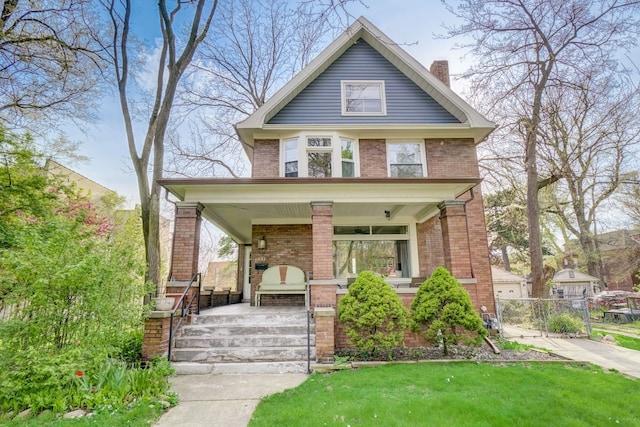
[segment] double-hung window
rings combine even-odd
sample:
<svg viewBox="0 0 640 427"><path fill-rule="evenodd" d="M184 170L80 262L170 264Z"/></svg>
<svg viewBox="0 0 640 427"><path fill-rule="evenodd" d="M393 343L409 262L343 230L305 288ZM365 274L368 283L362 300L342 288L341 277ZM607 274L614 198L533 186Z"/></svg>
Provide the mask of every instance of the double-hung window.
<svg viewBox="0 0 640 427"><path fill-rule="evenodd" d="M388 171L390 177L408 178L419 177L423 177L427 176L426 169L426 159L424 149L424 143L419 141L387 141L387 149Z"/></svg>
<svg viewBox="0 0 640 427"><path fill-rule="evenodd" d="M384 81L341 81L342 103L342 115L386 115L386 107L385 88Z"/></svg>
<svg viewBox="0 0 640 427"><path fill-rule="evenodd" d="M331 177L354 177L358 175L357 168L357 141L337 134L321 135L304 134L297 137L282 140L282 175L286 177L314 177L318 178Z"/></svg>
<svg viewBox="0 0 640 427"><path fill-rule="evenodd" d="M283 141L284 160L284 177L297 177L299 168L298 167L298 138L291 138Z"/></svg>

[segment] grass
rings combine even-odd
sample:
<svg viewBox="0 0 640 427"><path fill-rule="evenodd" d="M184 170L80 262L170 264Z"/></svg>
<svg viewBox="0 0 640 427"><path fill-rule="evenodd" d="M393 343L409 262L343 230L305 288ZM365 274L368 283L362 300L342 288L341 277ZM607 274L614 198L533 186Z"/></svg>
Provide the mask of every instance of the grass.
<svg viewBox="0 0 640 427"><path fill-rule="evenodd" d="M611 330L617 330L623 332L631 333L636 334L640 334L640 321L635 321L631 323L622 324L612 323L598 323L594 324L597 330L597 325L604 329Z"/></svg>
<svg viewBox="0 0 640 427"><path fill-rule="evenodd" d="M605 335L610 335L614 337L617 345L626 348L640 351L640 339L624 335L612 333L608 331L594 329L592 333L592 338L598 340Z"/></svg>
<svg viewBox="0 0 640 427"><path fill-rule="evenodd" d="M148 427L155 424L163 413L163 408L158 404L141 403L126 411L122 410L111 410L96 411L92 417L85 417L73 419L67 419L57 418L56 414L50 412L46 412L36 417L22 419L2 420L0 417L0 424L4 427L65 427L69 426L78 427L83 427L87 426L100 427L126 426L131 427Z"/></svg>
<svg viewBox="0 0 640 427"><path fill-rule="evenodd" d="M599 367L568 363L548 363L480 364L471 362L447 363L391 364L383 366L336 372L328 375L315 374L298 387L263 399L251 419L249 427L272 426L408 426L412 425L455 426L583 426L606 425L637 426L640 419L640 408L632 397L637 394L639 382L614 373L605 373Z"/></svg>

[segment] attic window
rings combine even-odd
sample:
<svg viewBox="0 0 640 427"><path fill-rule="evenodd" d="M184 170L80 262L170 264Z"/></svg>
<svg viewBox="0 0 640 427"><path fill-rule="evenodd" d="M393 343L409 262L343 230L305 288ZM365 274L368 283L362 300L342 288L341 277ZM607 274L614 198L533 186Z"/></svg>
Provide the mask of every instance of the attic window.
<svg viewBox="0 0 640 427"><path fill-rule="evenodd" d="M342 115L359 115L363 116L376 115L386 115L385 88L384 81L341 81L342 103Z"/></svg>

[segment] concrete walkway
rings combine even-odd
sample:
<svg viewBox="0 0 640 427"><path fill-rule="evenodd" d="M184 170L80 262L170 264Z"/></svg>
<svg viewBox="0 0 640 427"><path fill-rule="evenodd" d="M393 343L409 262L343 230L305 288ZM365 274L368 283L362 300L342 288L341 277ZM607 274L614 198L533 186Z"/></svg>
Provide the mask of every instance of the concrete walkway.
<svg viewBox="0 0 640 427"><path fill-rule="evenodd" d="M522 331L512 327L504 327L504 335L506 339L548 350L570 360L588 362L600 366L606 370L614 370L633 378L640 378L640 352L618 346L612 343L594 341L586 338L562 338L539 336L530 336L532 331Z"/></svg>
<svg viewBox="0 0 640 427"><path fill-rule="evenodd" d="M215 427L246 427L259 401L265 396L297 387L309 376L307 374L286 374L216 375L179 375L171 379L172 389L179 397L179 404L171 409L161 417L155 427L198 427L202 426Z"/></svg>

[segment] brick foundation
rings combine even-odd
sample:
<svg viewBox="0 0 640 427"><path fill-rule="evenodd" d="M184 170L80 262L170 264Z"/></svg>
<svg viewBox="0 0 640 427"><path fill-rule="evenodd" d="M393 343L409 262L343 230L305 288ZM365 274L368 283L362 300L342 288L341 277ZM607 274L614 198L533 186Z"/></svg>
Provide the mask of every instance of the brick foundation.
<svg viewBox="0 0 640 427"><path fill-rule="evenodd" d="M334 325L336 322L336 312L334 308L328 307L316 307L315 310L314 315L316 330L316 358L319 362L330 363L334 361L335 345L335 330Z"/></svg>

